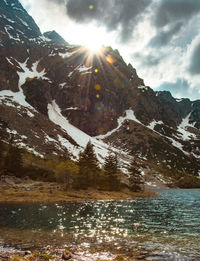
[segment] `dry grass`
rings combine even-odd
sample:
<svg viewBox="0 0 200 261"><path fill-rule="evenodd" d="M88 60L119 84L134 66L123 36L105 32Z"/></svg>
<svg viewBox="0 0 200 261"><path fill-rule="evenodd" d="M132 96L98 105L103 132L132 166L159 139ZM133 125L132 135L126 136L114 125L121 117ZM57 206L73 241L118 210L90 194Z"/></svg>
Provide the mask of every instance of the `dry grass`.
<svg viewBox="0 0 200 261"><path fill-rule="evenodd" d="M55 202L72 202L76 201L95 200L116 200L133 198L140 197L149 197L157 195L152 192L147 191L141 192L131 192L127 190L122 192L99 191L97 190L87 190L73 191L75 190L67 191L63 190L62 186L57 185L59 184L54 183L40 182L40 187L34 187L25 191L23 187L4 189L0 188L0 202L42 202L46 203Z"/></svg>

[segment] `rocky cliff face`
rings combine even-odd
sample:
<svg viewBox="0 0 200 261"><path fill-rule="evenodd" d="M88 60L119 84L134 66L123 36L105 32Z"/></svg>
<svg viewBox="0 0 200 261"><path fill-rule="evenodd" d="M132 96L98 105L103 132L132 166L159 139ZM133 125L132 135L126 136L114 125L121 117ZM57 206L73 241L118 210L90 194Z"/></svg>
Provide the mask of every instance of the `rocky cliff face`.
<svg viewBox="0 0 200 261"><path fill-rule="evenodd" d="M59 155L68 151L73 157L77 156L79 151L84 147L89 139L93 142L100 161L102 161L107 152L111 148L119 154L123 165L133 156L153 170L161 172L167 171L172 173L185 172L196 175L200 172L200 101L193 102L188 99L174 99L169 92L155 92L144 84L143 80L139 78L135 69L124 62L118 51L104 46L98 55L91 54L86 48L70 45L54 31L41 34L39 28L17 0L2 0L0 5L0 117L1 139L9 140L10 135L14 136L15 143L43 156L51 154Z"/></svg>

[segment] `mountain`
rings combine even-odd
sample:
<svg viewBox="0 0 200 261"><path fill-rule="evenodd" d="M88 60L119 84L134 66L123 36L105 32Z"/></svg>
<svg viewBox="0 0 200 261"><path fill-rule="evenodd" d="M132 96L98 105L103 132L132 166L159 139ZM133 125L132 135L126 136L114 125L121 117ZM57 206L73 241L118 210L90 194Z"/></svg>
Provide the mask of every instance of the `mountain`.
<svg viewBox="0 0 200 261"><path fill-rule="evenodd" d="M102 163L109 150L118 154L122 169L126 174L126 168L133 156L139 163L141 171L144 175L146 180L151 180L151 184L157 181L170 183L172 179L180 179L187 174L198 176L200 172L200 100L192 101L188 99L175 99L168 91L156 92L144 84L143 80L139 78L136 71L132 66L125 63L118 50L114 50L110 47L102 47L100 54L93 54L85 47L71 45L54 31L42 34L33 19L22 6L18 0L1 0L0 5L0 129L1 140L8 142L11 138L16 145L44 158L52 156L59 157L67 154L73 159L77 158L79 153L90 140L94 146L98 159Z"/></svg>

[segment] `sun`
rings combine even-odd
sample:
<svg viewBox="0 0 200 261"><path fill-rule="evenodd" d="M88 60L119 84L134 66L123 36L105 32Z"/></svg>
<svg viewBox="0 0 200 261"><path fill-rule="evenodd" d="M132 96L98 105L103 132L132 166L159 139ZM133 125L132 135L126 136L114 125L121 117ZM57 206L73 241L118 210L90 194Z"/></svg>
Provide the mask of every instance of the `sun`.
<svg viewBox="0 0 200 261"><path fill-rule="evenodd" d="M103 44L101 44L101 43L97 41L96 43L96 41L92 41L92 38L91 41L86 44L85 45L85 46L91 53L96 54L100 52L103 46Z"/></svg>
<svg viewBox="0 0 200 261"><path fill-rule="evenodd" d="M87 26L86 30L85 31L85 36L83 40L83 45L87 48L88 48L91 53L96 53L100 52L101 49L104 44L105 46L107 36L106 35L106 34L102 28L100 28L93 26Z"/></svg>
<svg viewBox="0 0 200 261"><path fill-rule="evenodd" d="M91 24L91 25L86 24L84 25L76 25L72 31L71 34L71 38L72 36L74 40L71 40L75 43L77 43L87 48L91 53L92 54L100 53L103 46L111 46L113 37L105 30L105 28L95 25Z"/></svg>

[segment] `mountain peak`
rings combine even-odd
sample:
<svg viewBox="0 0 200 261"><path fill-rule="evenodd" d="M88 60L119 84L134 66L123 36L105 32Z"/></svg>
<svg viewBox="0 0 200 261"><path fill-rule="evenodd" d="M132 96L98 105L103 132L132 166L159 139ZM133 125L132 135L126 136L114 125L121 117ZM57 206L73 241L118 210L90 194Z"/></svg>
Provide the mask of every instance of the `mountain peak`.
<svg viewBox="0 0 200 261"><path fill-rule="evenodd" d="M18 0L2 0L0 4L0 35L1 43L4 45L8 44L10 40L14 44L24 43L24 41L26 41L31 38L35 38L40 36L41 34L39 27L36 24L33 19L26 11L22 6Z"/></svg>
<svg viewBox="0 0 200 261"><path fill-rule="evenodd" d="M174 172L179 173L185 172L197 175L200 168L200 139L199 102L192 102L188 100L178 101L168 92L155 92L144 84L143 80L139 78L133 66L125 63L118 50L114 50L110 47L102 47L102 53L93 55L84 47L68 45L62 37L55 31L51 31L41 34L39 28L17 0L1 0L0 5L0 52L1 56L0 71L0 134L3 139L8 141L12 134L16 144L44 157L48 158L49 154L58 156L68 151L72 158L76 158L89 139L95 147L99 159L102 163L110 147L121 157L122 164L126 165L130 158L136 158L150 168L172 176Z"/></svg>
<svg viewBox="0 0 200 261"><path fill-rule="evenodd" d="M55 30L51 31L48 31L44 33L43 34L43 35L53 41L52 42L52 43L57 44L65 45L68 44Z"/></svg>

